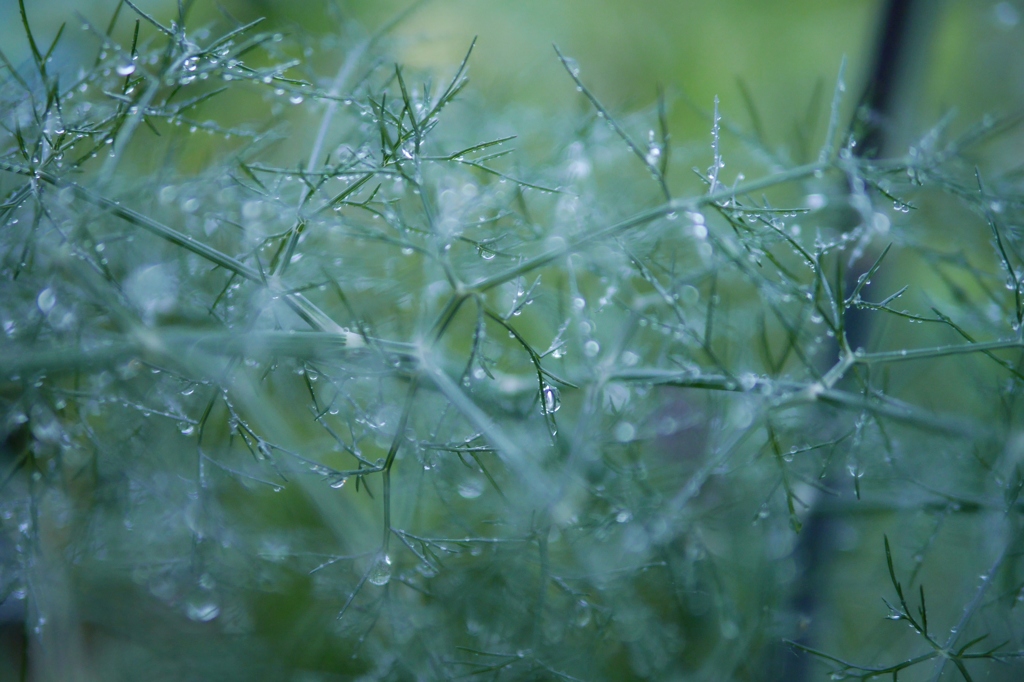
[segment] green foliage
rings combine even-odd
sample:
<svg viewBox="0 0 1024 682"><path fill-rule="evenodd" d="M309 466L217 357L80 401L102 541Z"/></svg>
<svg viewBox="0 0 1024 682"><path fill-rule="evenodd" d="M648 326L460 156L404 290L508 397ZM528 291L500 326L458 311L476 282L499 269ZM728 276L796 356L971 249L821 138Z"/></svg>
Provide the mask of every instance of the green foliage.
<svg viewBox="0 0 1024 682"><path fill-rule="evenodd" d="M960 132L946 119L896 159L861 159L842 121L842 72L829 109L798 115L827 122L815 149L792 155L768 145L750 93L753 132L711 114L711 145L696 158L672 149L666 95L649 111L621 117L590 90L576 62L555 50L590 111L565 127L552 122L524 132L537 158L515 153L515 123L473 101L466 87L472 51L441 80L387 60L387 34L406 14L368 35L347 24L340 48L229 19L193 31L184 14L165 23L125 0L109 21L81 26L98 50L81 71L60 66L63 32L42 41L21 7L32 63L22 68L3 58L0 235L0 403L2 407L0 597L25 604L27 658L37 679L114 678L305 679L778 679L823 658L834 678L906 674L1019 677L1021 566L1021 278L1022 174L986 155L992 140L1015 140L1015 120L992 117ZM724 171L734 143L746 166L741 174ZM335 74L320 75L313 58L338 63ZM693 161L701 190L683 193Z"/></svg>

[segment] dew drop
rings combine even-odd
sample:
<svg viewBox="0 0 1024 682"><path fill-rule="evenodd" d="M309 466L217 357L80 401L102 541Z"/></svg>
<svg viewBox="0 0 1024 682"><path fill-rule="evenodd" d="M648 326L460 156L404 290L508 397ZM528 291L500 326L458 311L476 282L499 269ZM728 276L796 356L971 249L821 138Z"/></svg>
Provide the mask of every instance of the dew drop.
<svg viewBox="0 0 1024 682"><path fill-rule="evenodd" d="M459 495L465 499L475 499L481 496L484 490L484 482L477 478L472 478L460 484L457 489Z"/></svg>
<svg viewBox="0 0 1024 682"><path fill-rule="evenodd" d="M376 559L367 576L367 581L374 585L381 586L385 585L390 581L392 572L391 565L391 560L388 555L382 554Z"/></svg>
<svg viewBox="0 0 1024 682"><path fill-rule="evenodd" d="M54 292L51 288L47 287L41 291L37 297L37 305L41 311L45 314L49 313L54 307L56 303L56 296Z"/></svg>
<svg viewBox="0 0 1024 682"><path fill-rule="evenodd" d="M188 602L186 606L186 614L189 619L196 622L209 622L217 618L220 613L220 608L217 603L208 599L195 599Z"/></svg>
<svg viewBox="0 0 1024 682"><path fill-rule="evenodd" d="M576 626L580 628L586 627L591 622L591 608L589 604L586 600L580 599L576 604L574 610L574 621Z"/></svg>
<svg viewBox="0 0 1024 682"><path fill-rule="evenodd" d="M560 394L558 388L546 384L542 390L543 405L542 406L542 413L549 414L556 412L560 409Z"/></svg>
<svg viewBox="0 0 1024 682"><path fill-rule="evenodd" d="M616 425L614 429L614 436L616 440L622 443L629 442L633 440L636 434L636 429L631 423L623 421Z"/></svg>

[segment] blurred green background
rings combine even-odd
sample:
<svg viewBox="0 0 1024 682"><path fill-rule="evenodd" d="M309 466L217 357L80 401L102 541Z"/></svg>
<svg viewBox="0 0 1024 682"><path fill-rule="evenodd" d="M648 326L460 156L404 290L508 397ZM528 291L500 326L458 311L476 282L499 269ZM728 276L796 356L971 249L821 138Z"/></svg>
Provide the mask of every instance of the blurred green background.
<svg viewBox="0 0 1024 682"><path fill-rule="evenodd" d="M771 143L787 144L819 81L829 94L842 58L848 58L848 81L854 94L867 76L883 3L876 0L721 0L713 3L690 0L524 0L513 3L496 0L435 0L427 2L396 31L402 63L445 71L460 60L474 37L479 38L472 63L473 94L495 104L535 107L547 112L568 112L576 102L575 94L551 47L554 43L580 63L585 81L615 110L626 111L651 104L659 85L709 111L717 94L724 113L745 126L750 122L736 80L747 83ZM925 4L927 17L917 20L920 30L930 33L916 87L921 95L914 105L919 130L955 106L965 122L1024 101L1024 2L1001 0L937 0ZM294 25L321 37L335 26L330 7L371 29L411 5L399 0L308 2L224 0L218 6L244 22L266 16L275 27ZM75 29L74 13L93 18L108 15L116 3L111 0L27 0L32 22L41 36L52 36L63 21ZM28 56L15 0L0 2L0 44L16 64ZM673 134L683 143L706 140L707 122L679 104L672 111ZM176 12L176 2L141 0L137 5L168 22ZM219 13L215 3L196 2L191 15L195 27Z"/></svg>

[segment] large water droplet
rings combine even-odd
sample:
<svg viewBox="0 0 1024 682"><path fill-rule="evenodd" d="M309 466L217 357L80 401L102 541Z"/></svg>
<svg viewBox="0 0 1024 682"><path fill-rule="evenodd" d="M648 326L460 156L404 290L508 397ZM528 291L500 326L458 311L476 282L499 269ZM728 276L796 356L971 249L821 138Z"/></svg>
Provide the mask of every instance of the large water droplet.
<svg viewBox="0 0 1024 682"><path fill-rule="evenodd" d="M654 166L659 162L662 153L660 148L655 145L649 146L649 148L645 158L647 165Z"/></svg>
<svg viewBox="0 0 1024 682"><path fill-rule="evenodd" d="M636 429L631 423L623 421L616 425L614 429L614 435L617 441L624 443L634 440Z"/></svg>
<svg viewBox="0 0 1024 682"><path fill-rule="evenodd" d="M152 321L156 316L167 313L174 309L178 301L178 281L172 267L168 264L155 264L135 269L126 279L123 286L125 294L139 309L148 321Z"/></svg>
<svg viewBox="0 0 1024 682"><path fill-rule="evenodd" d="M474 477L465 481L458 486L458 494L465 499L476 499L484 492L484 481Z"/></svg>
<svg viewBox="0 0 1024 682"><path fill-rule="evenodd" d="M56 303L56 297L54 291L50 288L44 288L39 294L36 301L39 308L44 314L48 313L52 310Z"/></svg>
<svg viewBox="0 0 1024 682"><path fill-rule="evenodd" d="M391 560L388 555L383 554L378 557L368 573L367 580L372 584L380 586L386 585L390 581L392 572L391 567Z"/></svg>
<svg viewBox="0 0 1024 682"><path fill-rule="evenodd" d="M220 613L220 607L216 602L207 597L200 597L188 601L186 605L186 614L189 619L198 622L209 622L215 619Z"/></svg>
<svg viewBox="0 0 1024 682"><path fill-rule="evenodd" d="M584 628L591 622L591 608L588 602L583 599L579 599L574 608L574 619L576 627Z"/></svg>
<svg viewBox="0 0 1024 682"><path fill-rule="evenodd" d="M549 385L545 385L542 391L542 397L543 401L542 408L542 413L546 414L550 414L558 411L560 407L560 394L557 388Z"/></svg>

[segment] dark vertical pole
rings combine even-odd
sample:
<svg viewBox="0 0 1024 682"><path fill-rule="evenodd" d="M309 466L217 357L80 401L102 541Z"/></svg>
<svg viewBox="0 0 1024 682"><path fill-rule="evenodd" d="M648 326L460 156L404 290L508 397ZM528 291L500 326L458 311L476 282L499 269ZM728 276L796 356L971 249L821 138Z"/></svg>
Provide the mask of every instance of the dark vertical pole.
<svg viewBox="0 0 1024 682"><path fill-rule="evenodd" d="M921 0L886 0L883 8L881 25L877 35L872 64L869 71L857 117L863 128L855 152L864 158L872 158L885 154L887 139L891 139L899 114L900 94L906 91L906 78L920 58L913 49L922 41L915 35L915 31L925 18L916 16L927 9Z"/></svg>
<svg viewBox="0 0 1024 682"><path fill-rule="evenodd" d="M877 34L861 97L850 129L856 141L853 153L864 160L895 154L905 141L907 122L912 117L926 61L927 44L941 3L927 0L884 0ZM870 315L865 311L854 308L846 311L845 327L851 349L866 346L870 335ZM855 287L857 277L868 268L878 254L869 248L862 257L847 270L847 289Z"/></svg>
<svg viewBox="0 0 1024 682"><path fill-rule="evenodd" d="M882 0L878 28L862 95L851 129L857 143L853 150L858 157L869 159L891 154L903 141L905 123L910 117L926 60L927 46L942 3L933 0ZM827 586L827 569L834 548L829 540L836 535L836 524L842 522L816 507L809 512L793 556L798 570L797 584L789 608L796 619L810 625L795 639L813 646L812 633L820 630L822 617L819 594ZM783 653L778 678L793 682L802 682L811 678L808 656L794 651ZM855 349L867 343L870 332L870 320L859 310L846 311L845 327L850 346ZM870 251L847 271L848 288L855 286L857 277L878 256Z"/></svg>

